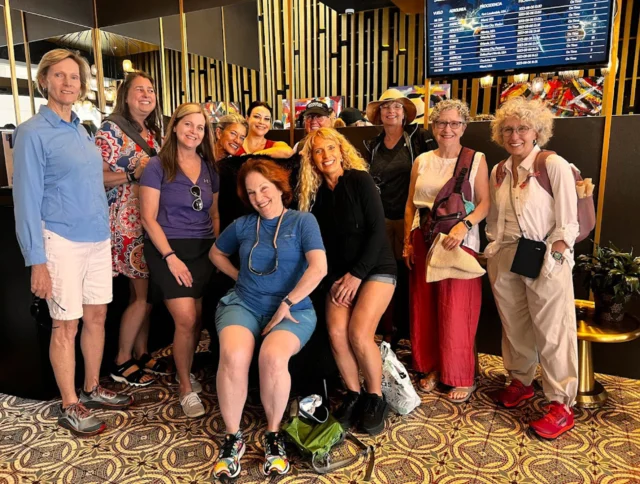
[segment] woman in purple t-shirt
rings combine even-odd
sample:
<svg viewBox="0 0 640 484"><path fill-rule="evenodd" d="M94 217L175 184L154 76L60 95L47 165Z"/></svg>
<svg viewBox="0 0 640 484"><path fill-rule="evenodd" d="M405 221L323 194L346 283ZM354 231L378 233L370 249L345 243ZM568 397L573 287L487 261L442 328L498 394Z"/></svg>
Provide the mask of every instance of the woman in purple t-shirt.
<svg viewBox="0 0 640 484"><path fill-rule="evenodd" d="M186 103L178 107L169 122L165 142L158 156L150 160L140 181L141 216L142 224L151 243L144 243L144 253L150 272L149 298L153 302L163 299L175 322L173 349L182 408L189 418L204 415L204 408L197 394L202 388L190 373L193 357L199 336L203 293L214 269L207 255L219 231L218 195L219 179L216 170L212 129L200 104Z"/></svg>

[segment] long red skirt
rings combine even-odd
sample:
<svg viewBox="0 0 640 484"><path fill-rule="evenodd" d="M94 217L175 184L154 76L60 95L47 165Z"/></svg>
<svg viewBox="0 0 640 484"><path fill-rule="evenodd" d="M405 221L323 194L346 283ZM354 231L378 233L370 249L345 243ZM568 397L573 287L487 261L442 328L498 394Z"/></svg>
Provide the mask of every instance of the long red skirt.
<svg viewBox="0 0 640 484"><path fill-rule="evenodd" d="M427 249L421 230L414 230L412 236L415 258L415 262L410 277L410 305L411 337L413 368L419 372L440 371L440 382L452 386L473 386L475 371L474 343L479 319L482 296L482 286L481 277L467 280L447 279L432 283L426 283L425 268ZM467 248L462 248L475 256L475 252Z"/></svg>

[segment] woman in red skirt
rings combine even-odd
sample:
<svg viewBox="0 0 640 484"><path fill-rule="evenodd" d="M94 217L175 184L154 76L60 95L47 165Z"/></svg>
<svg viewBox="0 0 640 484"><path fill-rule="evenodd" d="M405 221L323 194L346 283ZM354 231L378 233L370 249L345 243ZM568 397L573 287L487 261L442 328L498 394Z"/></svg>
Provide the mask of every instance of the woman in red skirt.
<svg viewBox="0 0 640 484"><path fill-rule="evenodd" d="M464 102L457 100L447 100L437 104L430 116L438 149L420 155L414 162L405 214L404 259L411 272L410 279L410 311L412 352L414 369L424 374L419 383L419 388L426 392L432 391L439 381L451 387L445 398L458 404L467 401L475 389L475 369L474 344L481 306L481 277L467 280L447 279L431 283L426 283L425 268L426 258L429 248L426 244L417 214L418 209L431 210L438 194L445 184L453 177L462 148L460 141L469 119L469 108ZM471 195L473 207L467 211L468 215L451 229L443 243L444 249L451 250L461 245L464 250L476 256L480 249L480 241L478 225L487 215L490 203L487 161L482 153L474 152L468 179L471 186Z"/></svg>

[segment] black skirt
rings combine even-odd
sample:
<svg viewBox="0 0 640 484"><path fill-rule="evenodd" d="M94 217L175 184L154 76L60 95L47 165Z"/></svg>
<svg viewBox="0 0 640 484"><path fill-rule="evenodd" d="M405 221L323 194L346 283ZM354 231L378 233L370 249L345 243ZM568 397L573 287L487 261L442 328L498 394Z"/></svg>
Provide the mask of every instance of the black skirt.
<svg viewBox="0 0 640 484"><path fill-rule="evenodd" d="M173 239L168 241L176 255L187 267L191 273L193 280L192 287L180 286L170 271L167 263L151 241L147 241L144 245L144 255L148 265L150 277L148 296L148 302L155 303L163 300L187 297L198 299L202 297L209 282L214 268L208 257L209 252L215 239Z"/></svg>

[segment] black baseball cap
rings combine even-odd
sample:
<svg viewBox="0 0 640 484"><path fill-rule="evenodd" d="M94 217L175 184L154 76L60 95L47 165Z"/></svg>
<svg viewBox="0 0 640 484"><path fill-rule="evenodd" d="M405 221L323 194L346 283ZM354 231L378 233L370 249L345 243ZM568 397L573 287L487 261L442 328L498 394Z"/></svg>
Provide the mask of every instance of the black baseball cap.
<svg viewBox="0 0 640 484"><path fill-rule="evenodd" d="M304 116L311 114L315 114L323 116L329 116L332 111L326 103L317 99L313 99L306 106L306 108L302 115Z"/></svg>
<svg viewBox="0 0 640 484"><path fill-rule="evenodd" d="M341 118L345 123L348 126L352 125L359 121L365 121L364 117L361 111L356 108L350 107L351 108L346 108L340 112L339 118Z"/></svg>

